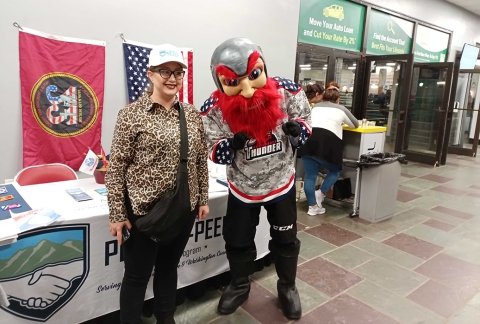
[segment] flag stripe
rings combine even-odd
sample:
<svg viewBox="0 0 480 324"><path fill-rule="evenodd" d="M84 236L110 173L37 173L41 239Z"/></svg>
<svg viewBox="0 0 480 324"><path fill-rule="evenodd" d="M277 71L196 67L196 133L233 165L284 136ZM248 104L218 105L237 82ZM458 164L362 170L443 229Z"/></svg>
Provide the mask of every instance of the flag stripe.
<svg viewBox="0 0 480 324"><path fill-rule="evenodd" d="M188 83L189 85L193 85L193 52L194 51L190 50L188 52L188 72L189 70L188 79ZM188 89L188 102L192 104L193 104L193 86L189 86Z"/></svg>

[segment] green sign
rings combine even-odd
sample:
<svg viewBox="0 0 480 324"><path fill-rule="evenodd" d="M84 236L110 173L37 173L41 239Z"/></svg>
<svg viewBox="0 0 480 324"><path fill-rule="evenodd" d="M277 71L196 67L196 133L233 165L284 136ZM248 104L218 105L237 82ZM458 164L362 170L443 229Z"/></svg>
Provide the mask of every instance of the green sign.
<svg viewBox="0 0 480 324"><path fill-rule="evenodd" d="M447 51L449 38L449 34L444 32L427 27L422 25L418 25L416 36L416 39L414 51L414 60L417 62L445 62L446 58Z"/></svg>
<svg viewBox="0 0 480 324"><path fill-rule="evenodd" d="M347 1L341 0L301 0L298 33L298 41L305 43L334 48L355 51L360 51L364 25L365 7L361 5Z"/></svg>
<svg viewBox="0 0 480 324"><path fill-rule="evenodd" d="M385 55L402 54L411 53L413 28L414 24L415 23L372 9L369 21L366 49L367 54Z"/></svg>

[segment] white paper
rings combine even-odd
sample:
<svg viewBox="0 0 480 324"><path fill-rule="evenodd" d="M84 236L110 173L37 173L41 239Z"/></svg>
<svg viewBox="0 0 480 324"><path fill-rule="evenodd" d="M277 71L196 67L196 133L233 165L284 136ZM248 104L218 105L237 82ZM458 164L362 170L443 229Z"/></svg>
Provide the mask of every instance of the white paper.
<svg viewBox="0 0 480 324"><path fill-rule="evenodd" d="M24 232L32 229L46 226L54 222L54 221L61 216L53 210L45 208L46 209L35 209L25 212L16 214L11 212L12 218L17 225L19 232Z"/></svg>
<svg viewBox="0 0 480 324"><path fill-rule="evenodd" d="M222 184L218 183L216 178L209 177L209 193L218 192L224 192L228 191L228 187Z"/></svg>
<svg viewBox="0 0 480 324"><path fill-rule="evenodd" d="M0 220L0 245L4 245L9 244L15 242L18 236L19 230L17 223L11 218L7 218L9 219Z"/></svg>

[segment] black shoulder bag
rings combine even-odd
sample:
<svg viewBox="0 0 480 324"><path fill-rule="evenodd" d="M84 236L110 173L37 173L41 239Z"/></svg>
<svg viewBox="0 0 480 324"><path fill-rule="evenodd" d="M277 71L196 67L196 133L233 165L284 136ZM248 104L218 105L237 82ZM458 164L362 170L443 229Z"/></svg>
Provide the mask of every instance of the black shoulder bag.
<svg viewBox="0 0 480 324"><path fill-rule="evenodd" d="M151 237L155 242L163 242L171 240L180 233L192 215L190 204L190 196L189 192L187 164L188 158L187 154L188 150L188 144L187 129L184 111L182 106L178 104L179 117L180 121L180 133L181 137L180 144L180 161L177 172L175 188L164 193L155 203L153 207L145 216L141 216L136 219L135 224L138 230Z"/></svg>

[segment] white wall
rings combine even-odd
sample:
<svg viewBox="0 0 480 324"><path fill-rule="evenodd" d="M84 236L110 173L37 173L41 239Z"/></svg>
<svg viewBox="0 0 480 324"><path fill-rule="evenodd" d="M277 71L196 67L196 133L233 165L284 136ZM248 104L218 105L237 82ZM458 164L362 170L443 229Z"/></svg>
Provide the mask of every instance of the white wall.
<svg viewBox="0 0 480 324"><path fill-rule="evenodd" d="M57 35L106 41L106 71L102 144L108 152L110 145L117 112L127 101L120 32L128 39L153 44L168 42L183 47L194 48L194 103L198 108L215 88L209 70L210 57L215 47L228 38L240 36L248 37L262 46L270 76L277 75L293 79L294 73L298 19L300 0L171 0L86 0L74 2L55 0L23 0L7 1L0 1L0 67L0 93L2 97L0 128L1 152L0 165L0 184L6 178L12 178L22 166L22 134L18 47L18 30L11 25L16 21L22 26ZM454 50L460 50L464 42L480 42L480 18L440 0L373 0L372 3L454 31L451 61Z"/></svg>
<svg viewBox="0 0 480 324"><path fill-rule="evenodd" d="M209 69L211 55L218 44L231 37L248 37L262 47L266 61L268 71L271 76L277 75L292 79L294 78L298 16L300 0L244 0L240 1L220 0L85 0L72 2L56 0L18 0L14 1L0 1L0 67L0 92L2 96L0 127L1 150L0 167L0 184L6 178L12 178L22 166L22 134L18 47L18 30L11 25L16 22L23 26L52 34L80 38L102 40L106 41L106 71L102 144L109 151L115 121L118 110L127 103L126 85L123 63L122 41L119 34L124 33L125 38L150 44L171 43L181 47L190 47L194 49L194 103L198 108L215 88Z"/></svg>

